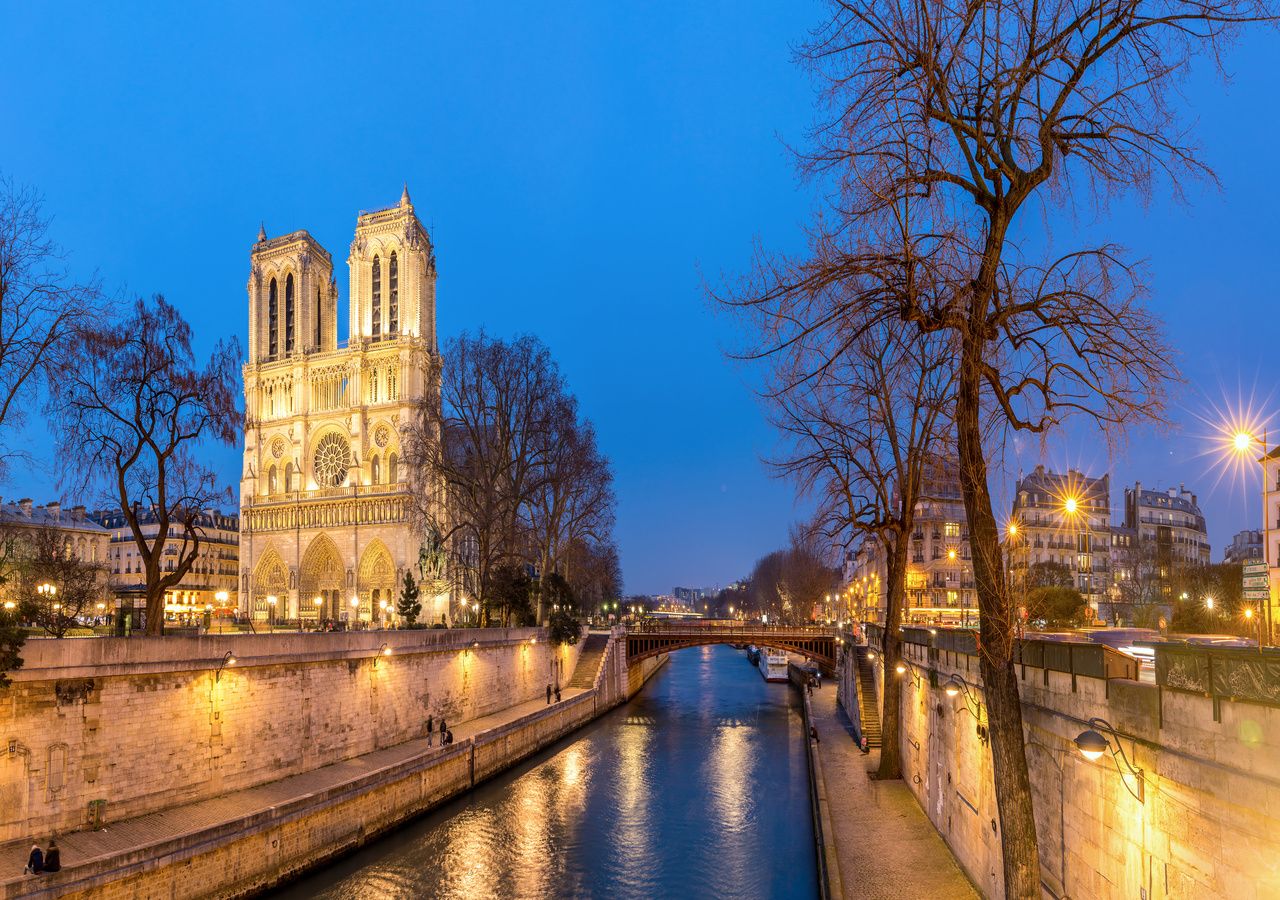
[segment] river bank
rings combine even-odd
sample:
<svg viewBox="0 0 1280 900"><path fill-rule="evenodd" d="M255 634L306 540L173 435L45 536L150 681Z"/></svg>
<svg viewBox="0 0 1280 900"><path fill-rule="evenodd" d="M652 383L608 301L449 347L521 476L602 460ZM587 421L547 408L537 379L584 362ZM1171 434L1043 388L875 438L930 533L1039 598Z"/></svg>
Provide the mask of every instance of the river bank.
<svg viewBox="0 0 1280 900"><path fill-rule="evenodd" d="M362 845L382 833L468 790L576 729L633 694L664 661L657 658L627 669L614 641L598 659L593 688L567 690L558 704L533 699L453 726L455 742L451 747L428 747L424 739L411 740L279 780L114 823L104 830L76 832L62 836L63 871L37 878L19 876L29 842L15 841L0 847L0 870L10 877L0 882L0 898L82 897L111 898L251 896Z"/></svg>

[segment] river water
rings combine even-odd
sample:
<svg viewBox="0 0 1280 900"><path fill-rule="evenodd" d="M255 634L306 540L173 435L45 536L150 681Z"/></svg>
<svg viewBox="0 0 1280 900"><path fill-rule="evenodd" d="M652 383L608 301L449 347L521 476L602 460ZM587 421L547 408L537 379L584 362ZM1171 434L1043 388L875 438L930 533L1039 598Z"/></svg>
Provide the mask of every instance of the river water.
<svg viewBox="0 0 1280 900"><path fill-rule="evenodd" d="M277 893L278 897L365 900L388 898L590 897L609 898L814 898L817 894L817 876L798 696L788 684L766 684L742 652L723 646L677 651L635 698L516 768Z"/></svg>

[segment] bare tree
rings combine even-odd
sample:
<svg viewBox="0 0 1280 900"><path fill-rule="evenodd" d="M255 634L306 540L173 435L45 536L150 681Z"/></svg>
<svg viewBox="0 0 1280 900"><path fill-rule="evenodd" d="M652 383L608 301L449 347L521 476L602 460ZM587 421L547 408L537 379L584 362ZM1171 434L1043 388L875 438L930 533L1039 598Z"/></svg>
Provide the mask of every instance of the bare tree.
<svg viewBox="0 0 1280 900"><path fill-rule="evenodd" d="M242 417L237 407L239 350L236 341L220 342L201 368L191 349L191 329L176 308L159 295L151 301L138 300L118 319L82 325L75 334L73 361L52 401L61 444L78 452L66 454L64 478L79 492L101 487L121 511L141 557L146 591L146 633L163 634L165 593L182 581L198 557L203 536L202 512L232 499L229 490L219 488L215 471L199 459L198 452L209 439L231 445L239 440ZM172 538L176 543L177 555L166 554Z"/></svg>
<svg viewBox="0 0 1280 900"><path fill-rule="evenodd" d="M75 282L64 266L65 254L48 235L49 221L43 214L41 197L33 189L16 185L10 178L0 179L0 429L20 426L40 381L64 370L70 334L78 324L93 316L101 305L97 282ZM0 454L1 477L13 453Z"/></svg>
<svg viewBox="0 0 1280 900"><path fill-rule="evenodd" d="M791 529L789 546L782 556L778 591L785 609L790 611L790 619L797 621L812 620L817 609L838 586L839 573L830 560L832 544L819 530L807 525L795 525Z"/></svg>
<svg viewBox="0 0 1280 900"><path fill-rule="evenodd" d="M16 587L16 593L23 616L59 639L75 624L79 616L101 598L106 588L107 569L104 564L80 559L74 553L64 532L51 526L24 530L13 538L20 547Z"/></svg>
<svg viewBox="0 0 1280 900"><path fill-rule="evenodd" d="M422 406L406 437L406 459L411 471L437 474L445 483L449 521L439 530L444 540L456 548L455 558L483 611L485 625L492 622L491 592L498 569L523 563L530 555L525 511L544 484L554 413L564 393L563 380L546 347L528 335L509 343L481 334L464 334L448 342L443 355L438 396Z"/></svg>
<svg viewBox="0 0 1280 900"><path fill-rule="evenodd" d="M882 697L883 740L877 777L900 778L900 680L891 675L901 657L900 625L905 606L909 542L937 442L947 436L948 415L954 384L954 369L946 341L930 335L905 340L894 326L884 321L859 331L852 340L842 340L838 326L833 333L815 332L779 353L771 382L771 419L787 438L786 448L774 464L779 471L795 479L802 494L818 498L816 526L833 541L849 544L860 536L870 536L884 546L886 616L882 660L886 675ZM832 356L826 348L842 344L842 353Z"/></svg>
<svg viewBox="0 0 1280 900"><path fill-rule="evenodd" d="M1143 274L1115 244L1055 249L1052 236L1039 233L1035 216L1078 203L1093 211L1129 188L1146 195L1162 177L1177 192L1181 177L1209 174L1186 138L1173 104L1177 80L1197 51L1217 56L1244 23L1273 17L1273 5L1261 0L1139 0L920 4L877 0L831 0L829 17L800 53L822 81L824 112L804 161L805 171L829 188L829 216L816 223L813 258L791 266L761 259L762 290L737 302L770 305L813 292L816 285L853 282L845 308L855 322L883 317L954 337L959 362L955 416L962 491L969 523L980 614L981 672L988 706L995 787L1000 817L1006 896L1031 898L1040 892L1040 871L1015 672L1016 607L1009 594L988 482L989 442L984 442L983 413L990 409L1007 428L1043 434L1076 415L1098 424L1114 440L1129 423L1162 417L1165 385L1175 374L1159 321L1143 307ZM820 327L798 314L792 330ZM935 286L930 292L915 292L912 281Z"/></svg>
<svg viewBox="0 0 1280 900"><path fill-rule="evenodd" d="M609 463L597 447L594 429L590 422L579 418L575 399L565 394L553 406L548 428L541 436L547 445L539 455L542 460L542 472L526 506L525 514L538 557L538 572L540 580L556 572L574 582L570 572L563 568L568 549L576 543L584 545L609 541L613 524L615 500ZM539 590L537 620L542 623L546 619L545 598Z"/></svg>

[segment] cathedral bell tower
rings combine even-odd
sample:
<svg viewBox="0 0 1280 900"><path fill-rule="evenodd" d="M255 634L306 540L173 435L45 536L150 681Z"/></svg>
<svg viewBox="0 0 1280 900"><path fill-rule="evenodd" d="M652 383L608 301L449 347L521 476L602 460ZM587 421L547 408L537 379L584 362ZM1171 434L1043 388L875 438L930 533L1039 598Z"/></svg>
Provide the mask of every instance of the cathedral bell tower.
<svg viewBox="0 0 1280 900"><path fill-rule="evenodd" d="M434 249L429 236L417 218L406 185L398 205L359 215L348 261L350 285L349 333L352 343L363 342L375 343L400 337L419 338L430 352L436 351L435 302L436 269Z"/></svg>

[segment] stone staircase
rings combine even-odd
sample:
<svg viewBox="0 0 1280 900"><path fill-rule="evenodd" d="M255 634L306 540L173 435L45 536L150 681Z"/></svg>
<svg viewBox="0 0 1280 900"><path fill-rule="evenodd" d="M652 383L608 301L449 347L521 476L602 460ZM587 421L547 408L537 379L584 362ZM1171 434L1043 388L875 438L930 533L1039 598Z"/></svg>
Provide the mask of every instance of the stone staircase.
<svg viewBox="0 0 1280 900"><path fill-rule="evenodd" d="M589 633L583 642L575 669L567 687L572 688L589 689L593 687L607 648L610 635L606 633Z"/></svg>
<svg viewBox="0 0 1280 900"><path fill-rule="evenodd" d="M864 652L857 653L858 698L862 734L866 742L868 750L881 747L881 727L872 664L866 657L865 648L858 648Z"/></svg>

